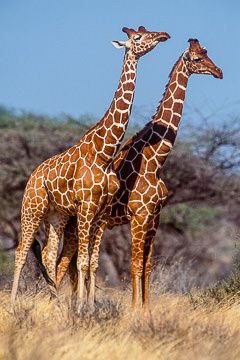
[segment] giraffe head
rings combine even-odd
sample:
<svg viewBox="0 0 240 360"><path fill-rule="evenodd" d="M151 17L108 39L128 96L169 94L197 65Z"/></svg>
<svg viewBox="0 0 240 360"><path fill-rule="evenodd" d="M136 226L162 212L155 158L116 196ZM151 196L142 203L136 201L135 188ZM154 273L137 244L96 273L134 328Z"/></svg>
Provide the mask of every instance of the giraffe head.
<svg viewBox="0 0 240 360"><path fill-rule="evenodd" d="M221 69L217 67L207 55L207 51L205 47L201 47L197 39L189 39L190 45L188 49L184 52L183 56L183 60L184 60L188 70L189 70L190 74L194 73L199 74L208 74L212 75L217 78L221 79L223 78L223 74Z"/></svg>
<svg viewBox="0 0 240 360"><path fill-rule="evenodd" d="M120 48L124 48L125 46L126 50L128 50L132 51L137 57L140 57L144 55L153 49L160 42L166 41L166 40L170 38L169 34L165 32L152 32L148 31L142 26L141 25L137 31L125 27L121 30L127 34L129 39L125 42L121 41L112 41L112 43L115 47Z"/></svg>

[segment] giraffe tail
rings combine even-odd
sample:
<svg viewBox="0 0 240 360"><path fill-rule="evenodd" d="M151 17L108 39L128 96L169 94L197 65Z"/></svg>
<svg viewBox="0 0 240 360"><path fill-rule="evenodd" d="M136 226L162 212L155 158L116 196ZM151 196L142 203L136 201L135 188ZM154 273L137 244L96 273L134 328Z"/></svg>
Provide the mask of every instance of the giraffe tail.
<svg viewBox="0 0 240 360"><path fill-rule="evenodd" d="M41 271L43 276L49 285L56 287L56 286L52 279L48 276L47 271L44 265L43 265L41 252L41 248L40 243L36 240L38 239L34 239L33 243L32 244L31 248L33 252L33 253L38 261L38 266Z"/></svg>

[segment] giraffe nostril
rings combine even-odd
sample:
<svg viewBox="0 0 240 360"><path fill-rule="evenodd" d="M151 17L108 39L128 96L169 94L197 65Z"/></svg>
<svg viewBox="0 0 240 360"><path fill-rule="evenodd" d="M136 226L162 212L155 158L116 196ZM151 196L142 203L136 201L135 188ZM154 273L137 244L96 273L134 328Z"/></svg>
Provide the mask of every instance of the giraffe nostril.
<svg viewBox="0 0 240 360"><path fill-rule="evenodd" d="M215 76L221 79L223 78L223 74L221 69L217 67L216 68L216 72L220 75Z"/></svg>

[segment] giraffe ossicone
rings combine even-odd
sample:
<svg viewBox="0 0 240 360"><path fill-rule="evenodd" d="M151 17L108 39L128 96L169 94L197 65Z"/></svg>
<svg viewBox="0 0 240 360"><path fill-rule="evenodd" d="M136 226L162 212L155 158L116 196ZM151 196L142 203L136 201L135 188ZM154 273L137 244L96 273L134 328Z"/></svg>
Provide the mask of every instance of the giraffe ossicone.
<svg viewBox="0 0 240 360"><path fill-rule="evenodd" d="M107 221L108 211L108 205L119 186L117 177L113 170L113 160L120 146L127 127L132 105L135 87L136 71L139 58L153 49L161 41L167 40L170 36L164 32L150 32L141 26L137 31L126 28L122 30L129 36L125 45L126 49L120 81L112 103L103 118L87 132L79 142L68 150L45 161L33 172L28 181L24 194L21 213L21 225L22 235L15 256L15 267L11 298L11 303L15 301L21 270L25 263L27 254L41 223L45 223L47 241L42 253L42 260L47 274L52 295L57 296L55 285L56 281L56 266L57 252L61 239L70 216L77 216L78 238L78 255L77 259L78 279L77 289L79 310L84 300L84 283L87 271L90 270L90 276L91 284L88 295L88 302L93 304L94 298L95 274L96 270L95 261L93 265L89 248L93 247L95 233Z"/></svg>
<svg viewBox="0 0 240 360"><path fill-rule="evenodd" d="M210 74L217 78L222 79L223 75L221 70L211 60L207 55L206 49L200 47L198 40L190 39L190 45L177 61L169 75L170 79L156 113L148 124L125 143L114 161L114 166L120 185L119 189L114 196L111 205L111 214L106 224L109 228L131 222L132 250L132 265L131 269L133 289L132 305L134 309L139 305L140 287L140 280L142 280L142 302L147 309L149 305L149 277L151 270L151 258L153 241L159 224L160 212L165 203L168 191L160 176L161 169L174 144L181 118L188 80L191 74ZM57 285L58 287L77 248L76 218L71 218L65 230L63 250L57 272ZM98 254L102 234L106 225L102 225L95 242L95 254ZM71 266L70 276L73 286L75 281L74 266Z"/></svg>

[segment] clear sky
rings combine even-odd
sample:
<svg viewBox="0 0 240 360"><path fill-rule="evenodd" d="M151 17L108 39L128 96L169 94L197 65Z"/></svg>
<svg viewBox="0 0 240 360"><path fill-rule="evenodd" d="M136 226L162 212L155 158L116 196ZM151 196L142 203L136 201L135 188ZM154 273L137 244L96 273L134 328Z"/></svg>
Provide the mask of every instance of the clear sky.
<svg viewBox="0 0 240 360"><path fill-rule="evenodd" d="M133 114L142 114L153 115L161 98L168 80L168 75L174 64L181 54L188 46L188 38L198 38L202 47L206 46L210 58L223 70L224 78L219 80L209 76L193 75L189 81L184 110L187 118L194 107L200 109L206 116L213 112L238 116L240 108L240 0L144 0L123 0L119 1L109 0L98 1L70 0L0 0L0 42L1 46L0 67L0 105L53 116L65 113L77 117L86 113L102 117L112 101L120 77L124 54L124 50L112 47L111 40L127 40L127 35L121 31L123 26L134 28L143 25L147 30L168 32L171 36L170 40L160 44L150 53L139 60Z"/></svg>

